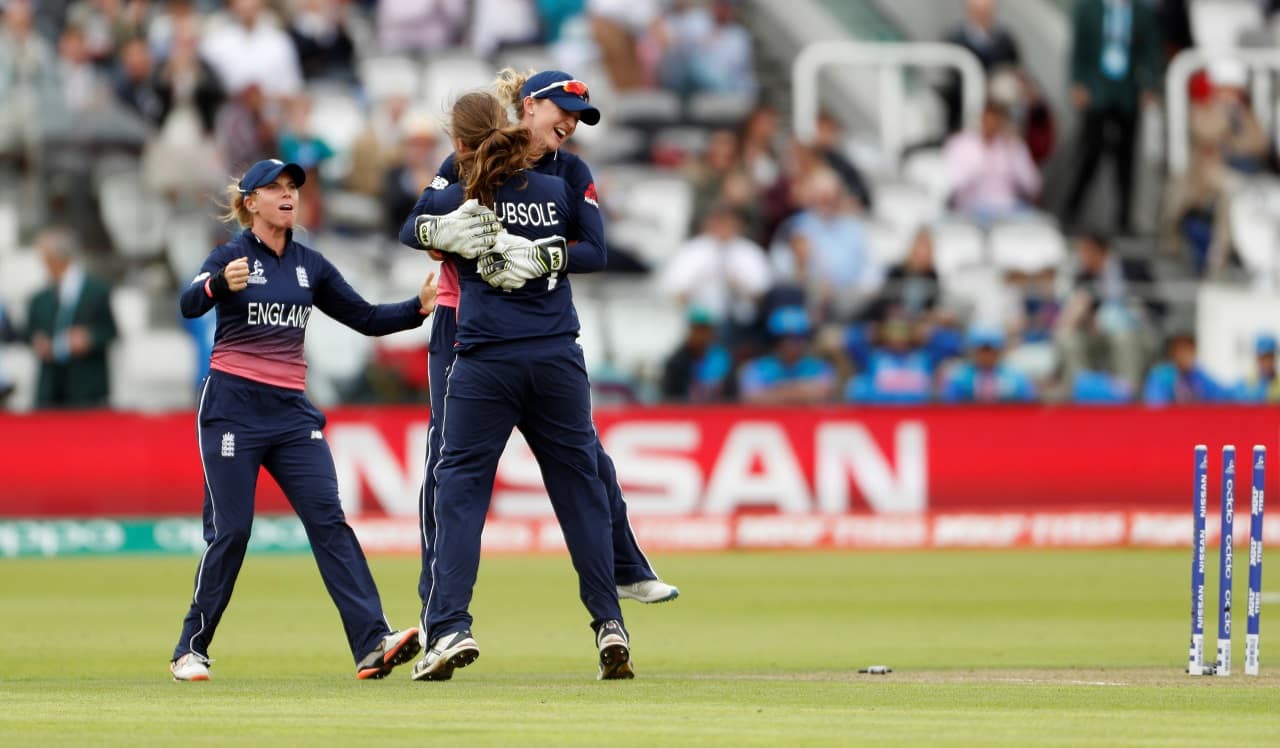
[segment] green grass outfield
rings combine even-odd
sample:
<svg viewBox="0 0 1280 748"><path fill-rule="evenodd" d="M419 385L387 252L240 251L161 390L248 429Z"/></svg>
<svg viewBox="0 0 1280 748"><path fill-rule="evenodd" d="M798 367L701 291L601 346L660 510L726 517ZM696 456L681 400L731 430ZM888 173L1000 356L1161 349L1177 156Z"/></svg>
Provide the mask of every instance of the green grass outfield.
<svg viewBox="0 0 1280 748"><path fill-rule="evenodd" d="M165 667L190 593L196 559L167 557L0 561L0 745L229 743L260 744L672 745L923 744L966 745L1259 745L1280 743L1280 605L1264 605L1264 676L1243 677L1244 606L1236 615L1236 675L1226 680L1182 676L1188 636L1188 554L1180 552L953 552L680 555L654 559L665 576L683 589L679 601L655 607L624 603L639 677L631 682L596 683L593 644L566 556L485 558L473 610L483 657L448 683L412 683L405 666L383 681L357 682L340 624L309 556L250 555L213 648L213 682L173 684ZM409 626L416 616L416 558L382 557L372 561L393 624ZM858 675L857 667L884 663L895 669L889 676ZM1235 590L1245 598L1243 566Z"/></svg>

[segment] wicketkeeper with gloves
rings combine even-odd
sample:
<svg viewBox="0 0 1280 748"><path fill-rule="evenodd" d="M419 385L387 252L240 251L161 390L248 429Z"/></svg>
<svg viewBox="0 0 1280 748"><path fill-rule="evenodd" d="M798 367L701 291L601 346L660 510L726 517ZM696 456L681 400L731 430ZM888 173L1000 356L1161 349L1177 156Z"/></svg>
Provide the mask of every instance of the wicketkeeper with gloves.
<svg viewBox="0 0 1280 748"><path fill-rule="evenodd" d="M454 362L447 373L443 405L432 421L440 434L440 457L433 470L434 488L428 545L431 550L426 611L427 651L413 670L415 680L445 680L480 656L469 609L480 560L481 538L499 460L514 428L519 428L537 460L578 577L580 597L591 616L602 679L632 678L629 644L615 586L613 531L609 501L597 467L597 439L591 416L590 389L582 349L576 342L579 325L566 268L588 273L605 267L604 244L581 242L569 248L563 236L590 209L565 180L527 169L537 160L530 129L509 122L503 104L490 93L465 94L453 107L451 125L461 182L439 190L436 203L451 219L418 221L419 241L442 242L452 232L459 292ZM491 219L479 213L481 204L507 220L486 252L484 237L493 235Z"/></svg>
<svg viewBox="0 0 1280 748"><path fill-rule="evenodd" d="M447 158L432 183L425 189L400 232L401 241L412 248L444 251L436 313L432 323L429 364L432 420L425 477L419 501L423 567L418 591L423 602L422 626L425 633L427 602L431 595L431 562L434 549L429 541L434 535L434 468L440 453L440 424L435 417L443 411L447 375L453 363L457 328L458 282L455 258L479 258L478 267L499 287L514 288L523 282L566 272L588 272L599 269L605 255L604 231L590 169L575 155L558 149L581 122L591 125L599 121L599 112L590 103L586 86L565 72L549 71L528 77L505 69L494 84L501 98L520 112L520 124L532 132L532 148L541 154L530 168L533 172L557 176L567 183L578 208L562 234L572 246L553 238L536 243L513 232L499 234L505 221L513 228L551 218L543 212L497 204L500 215L472 200L455 209L443 202L445 191L458 180L456 157ZM612 461L596 440L597 468L610 500L615 582L619 596L649 603L669 601L679 594L676 588L661 581L638 545L627 518L627 509Z"/></svg>

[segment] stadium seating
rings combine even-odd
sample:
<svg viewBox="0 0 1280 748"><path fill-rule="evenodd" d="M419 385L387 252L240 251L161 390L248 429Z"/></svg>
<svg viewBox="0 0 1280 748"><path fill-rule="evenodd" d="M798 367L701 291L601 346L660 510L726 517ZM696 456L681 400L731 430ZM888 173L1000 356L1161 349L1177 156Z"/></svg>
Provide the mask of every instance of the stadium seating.
<svg viewBox="0 0 1280 748"><path fill-rule="evenodd" d="M168 203L146 187L140 170L132 169L112 172L103 175L98 182L98 198L103 220L115 250L126 259L139 260L159 256L164 250L166 228L170 210Z"/></svg>
<svg viewBox="0 0 1280 748"><path fill-rule="evenodd" d="M191 408L194 404L196 381L196 353L194 343L186 333L172 328L150 330L133 335L124 335L113 344L109 353L109 364L111 375L110 406L117 409L150 412Z"/></svg>
<svg viewBox="0 0 1280 748"><path fill-rule="evenodd" d="M132 338L146 335L149 327L151 302L150 294L144 289L131 286L120 286L112 289L109 301L118 334L121 338Z"/></svg>
<svg viewBox="0 0 1280 748"><path fill-rule="evenodd" d="M989 234L989 245L992 262L1001 270L1032 274L1056 269L1065 261L1067 256L1065 239L1054 223L1045 216L1038 219L1031 218L1001 223L992 227Z"/></svg>
<svg viewBox="0 0 1280 748"><path fill-rule="evenodd" d="M1265 25L1260 4L1252 0L1192 0L1189 10L1193 38L1197 47L1215 51L1236 48L1242 32L1260 28Z"/></svg>
<svg viewBox="0 0 1280 748"><path fill-rule="evenodd" d="M493 71L490 65L484 61L468 55L442 55L431 57L423 71L420 93L420 101L429 113L442 118L457 97L473 89L484 87L493 79Z"/></svg>
<svg viewBox="0 0 1280 748"><path fill-rule="evenodd" d="M1277 256L1277 241L1280 237L1280 181L1259 179L1252 181L1234 193L1231 200L1230 221L1233 244L1242 264L1252 277L1255 288L1274 289L1277 285L1280 260Z"/></svg>
<svg viewBox="0 0 1280 748"><path fill-rule="evenodd" d="M392 56L390 57L370 57L362 61L359 66L359 78L367 98L371 101L376 101L392 96L400 96L411 97L421 89L421 67L406 57Z"/></svg>

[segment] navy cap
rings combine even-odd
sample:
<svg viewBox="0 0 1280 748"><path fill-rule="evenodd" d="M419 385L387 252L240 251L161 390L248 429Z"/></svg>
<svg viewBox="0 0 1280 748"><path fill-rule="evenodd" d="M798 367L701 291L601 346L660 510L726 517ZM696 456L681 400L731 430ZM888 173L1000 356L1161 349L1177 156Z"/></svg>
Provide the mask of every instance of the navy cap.
<svg viewBox="0 0 1280 748"><path fill-rule="evenodd" d="M585 83L562 71L549 70L537 73L529 78L521 88L521 99L530 96L541 99L550 99L564 110L579 113L581 123L588 125L596 125L601 117L599 110L590 103L589 89Z"/></svg>
<svg viewBox="0 0 1280 748"><path fill-rule="evenodd" d="M306 182L306 175L302 167L295 163L287 163L277 159L267 159L256 163L248 169L240 181L239 186L241 192L246 194L275 181L283 171L293 177L296 186L300 187Z"/></svg>

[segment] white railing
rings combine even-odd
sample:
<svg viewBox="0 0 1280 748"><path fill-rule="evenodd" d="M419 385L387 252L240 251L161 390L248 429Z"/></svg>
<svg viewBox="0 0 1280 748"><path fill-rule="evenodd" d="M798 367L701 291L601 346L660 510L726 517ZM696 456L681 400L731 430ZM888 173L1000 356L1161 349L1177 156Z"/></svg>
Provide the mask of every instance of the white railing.
<svg viewBox="0 0 1280 748"><path fill-rule="evenodd" d="M1189 48L1179 53L1169 64L1165 78L1166 116L1168 124L1168 143L1167 154L1169 170L1172 175L1179 175L1185 172L1189 164L1190 150L1188 80L1212 61L1223 60L1234 60L1244 64L1253 72L1268 73L1253 76L1251 95L1255 111L1264 130L1270 132L1274 119L1271 73L1280 72L1280 49L1256 49L1208 50L1201 48Z"/></svg>
<svg viewBox="0 0 1280 748"><path fill-rule="evenodd" d="M977 124L985 97L986 76L977 57L963 47L939 42L901 43L833 41L812 42L802 50L792 64L793 128L802 141L813 140L820 106L819 77L823 68L834 65L874 67L879 73L879 94L877 105L881 143L886 156L896 163L904 147L902 124L906 99L903 69L911 67L944 67L958 70L962 80L963 120L966 125Z"/></svg>

